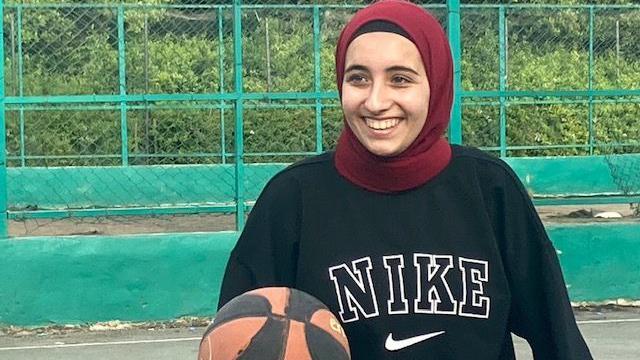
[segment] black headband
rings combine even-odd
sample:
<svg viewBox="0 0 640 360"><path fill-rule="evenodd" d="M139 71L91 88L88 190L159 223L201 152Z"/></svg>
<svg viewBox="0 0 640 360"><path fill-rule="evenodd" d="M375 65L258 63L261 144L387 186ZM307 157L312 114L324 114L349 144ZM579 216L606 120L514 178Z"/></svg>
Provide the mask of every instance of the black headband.
<svg viewBox="0 0 640 360"><path fill-rule="evenodd" d="M412 41L408 33L396 24L383 20L375 20L365 24L358 29L353 36L352 40L363 34L374 32L385 32L394 33L402 36Z"/></svg>

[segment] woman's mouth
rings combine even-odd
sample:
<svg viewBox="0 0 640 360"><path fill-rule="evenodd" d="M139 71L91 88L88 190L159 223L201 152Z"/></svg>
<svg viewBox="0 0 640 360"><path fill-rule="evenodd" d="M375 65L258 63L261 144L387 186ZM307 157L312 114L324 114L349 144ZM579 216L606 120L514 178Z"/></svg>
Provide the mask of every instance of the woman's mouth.
<svg viewBox="0 0 640 360"><path fill-rule="evenodd" d="M373 130L387 130L396 127L400 123L400 119L398 118L377 119L369 118L365 117L364 119L367 126L368 127Z"/></svg>

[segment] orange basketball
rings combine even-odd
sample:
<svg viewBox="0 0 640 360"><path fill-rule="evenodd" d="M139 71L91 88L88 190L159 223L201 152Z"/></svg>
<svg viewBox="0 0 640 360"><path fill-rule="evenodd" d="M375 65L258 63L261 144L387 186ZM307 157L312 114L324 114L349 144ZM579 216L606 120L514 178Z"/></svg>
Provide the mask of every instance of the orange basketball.
<svg viewBox="0 0 640 360"><path fill-rule="evenodd" d="M230 301L219 310L213 322L207 329L200 344L198 360L350 360L349 346L343 328L335 317L321 301L306 293L295 289L280 287L271 287L253 290L240 295Z"/></svg>

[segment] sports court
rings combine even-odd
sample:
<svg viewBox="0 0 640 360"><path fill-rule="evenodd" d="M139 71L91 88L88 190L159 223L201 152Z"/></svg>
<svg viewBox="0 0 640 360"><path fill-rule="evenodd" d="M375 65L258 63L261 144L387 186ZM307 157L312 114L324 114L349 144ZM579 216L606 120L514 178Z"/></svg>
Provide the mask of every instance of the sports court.
<svg viewBox="0 0 640 360"><path fill-rule="evenodd" d="M51 335L6 336L0 337L0 358L9 360L20 359L60 359L77 360L90 358L142 360L152 358L161 360L178 359L196 359L200 335L205 329L200 327L174 329L134 330L120 330ZM597 310L576 312L580 328L596 359L625 360L635 359L640 353L640 344L637 340L640 336L640 312L637 308L621 309L604 308ZM515 342L518 359L533 359L529 347L522 339L516 338Z"/></svg>
<svg viewBox="0 0 640 360"><path fill-rule="evenodd" d="M34 1L0 0L2 18L0 67L0 185L0 359L195 359L204 320L214 316L222 275L230 253L259 194L272 177L293 162L334 149L344 124L335 80L334 51L339 31L349 18L370 0L262 0ZM532 199L555 246L580 328L597 360L640 359L640 107L640 5L631 0L585 2L417 0L441 22L451 44L455 72L455 100L447 136L451 143L477 147L504 160L512 167ZM517 359L531 358L526 344L516 338ZM192 324L182 318L201 319Z"/></svg>

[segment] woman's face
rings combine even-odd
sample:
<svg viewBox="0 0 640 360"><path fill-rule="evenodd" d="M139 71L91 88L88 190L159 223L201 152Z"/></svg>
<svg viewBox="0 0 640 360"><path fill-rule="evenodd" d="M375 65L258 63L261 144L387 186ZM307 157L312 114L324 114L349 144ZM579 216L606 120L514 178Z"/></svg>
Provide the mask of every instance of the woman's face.
<svg viewBox="0 0 640 360"><path fill-rule="evenodd" d="M429 84L419 51L411 41L401 35L385 32L374 32L361 35L352 41L347 49L345 61L345 71L342 87L342 107L348 125L358 139L371 153L381 156L395 156L407 149L418 136L424 125L427 117L430 94Z"/></svg>

